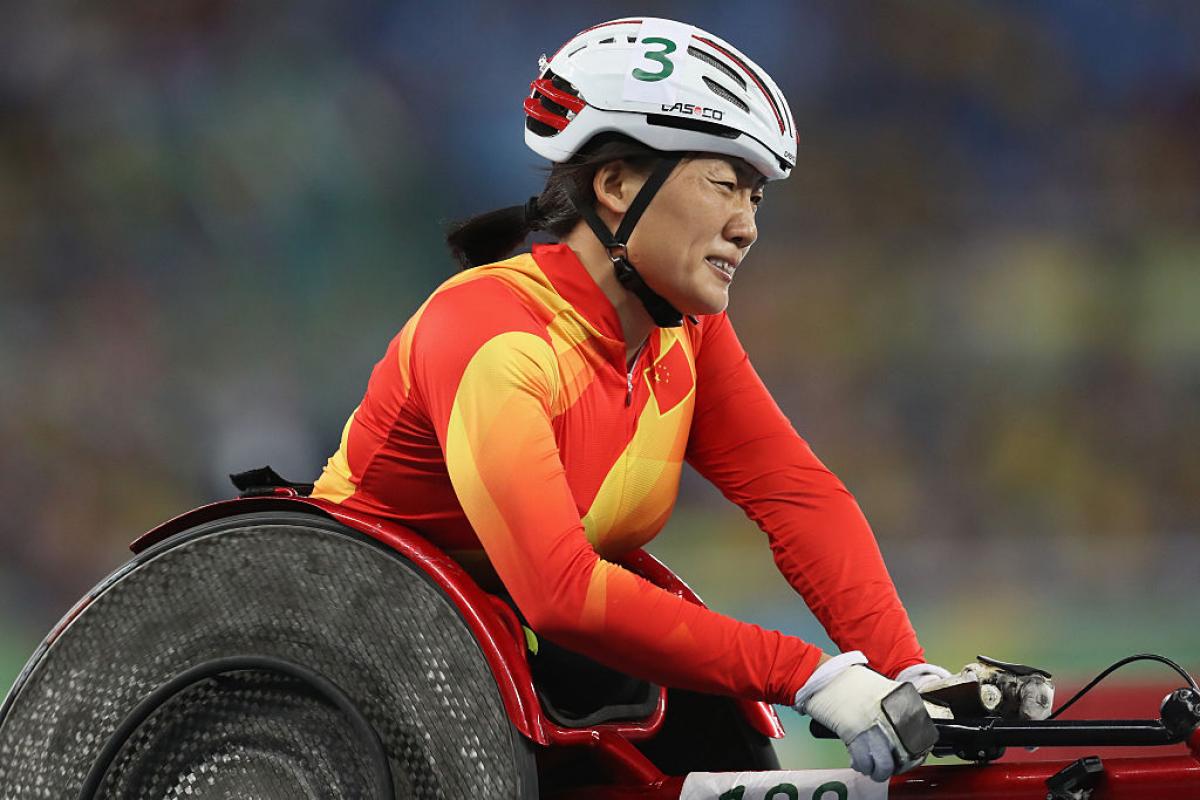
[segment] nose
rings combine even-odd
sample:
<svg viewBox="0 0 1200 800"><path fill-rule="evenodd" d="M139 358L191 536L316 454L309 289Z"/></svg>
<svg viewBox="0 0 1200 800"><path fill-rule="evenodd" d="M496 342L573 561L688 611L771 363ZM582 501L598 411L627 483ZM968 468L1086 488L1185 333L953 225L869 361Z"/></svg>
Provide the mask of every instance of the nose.
<svg viewBox="0 0 1200 800"><path fill-rule="evenodd" d="M725 238L743 250L750 247L757 238L757 229L753 204L748 198L743 202L739 203L737 208L728 221L724 232Z"/></svg>

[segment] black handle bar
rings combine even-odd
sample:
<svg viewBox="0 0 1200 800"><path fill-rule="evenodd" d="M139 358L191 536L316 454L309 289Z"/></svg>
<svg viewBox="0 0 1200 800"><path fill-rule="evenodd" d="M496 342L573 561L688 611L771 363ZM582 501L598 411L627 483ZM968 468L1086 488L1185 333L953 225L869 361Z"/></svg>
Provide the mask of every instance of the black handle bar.
<svg viewBox="0 0 1200 800"><path fill-rule="evenodd" d="M1017 721L991 717L975 719L933 720L939 736L934 752L947 750L984 756L1010 746L1152 746L1175 744L1187 740L1200 724L1200 692L1189 687L1172 691L1162 702L1162 720L1069 720ZM810 725L811 734L817 738L837 738L835 733L813 720Z"/></svg>
<svg viewBox="0 0 1200 800"><path fill-rule="evenodd" d="M1151 746L1174 744L1186 740L1186 734L1172 732L1159 720L1050 720L1038 722L1024 721L1007 721L994 718L974 720L935 721L939 736L939 744L972 748L978 746Z"/></svg>
<svg viewBox="0 0 1200 800"><path fill-rule="evenodd" d="M933 720L939 735L938 748L946 746L971 751L1010 746L1152 746L1176 744L1187 739L1190 732L1185 730L1169 730L1160 720L1076 720L1010 721L993 718L953 720ZM831 730L814 721L810 723L810 731L815 738L838 738Z"/></svg>

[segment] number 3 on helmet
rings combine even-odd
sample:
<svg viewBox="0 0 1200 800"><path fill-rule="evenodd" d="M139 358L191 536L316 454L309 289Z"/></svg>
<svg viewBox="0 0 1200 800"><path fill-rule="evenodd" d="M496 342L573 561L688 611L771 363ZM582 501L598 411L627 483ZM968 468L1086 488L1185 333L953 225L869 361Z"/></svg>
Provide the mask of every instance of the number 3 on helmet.
<svg viewBox="0 0 1200 800"><path fill-rule="evenodd" d="M527 146L553 162L567 161L599 133L619 132L660 151L710 152L742 158L769 179L786 179L794 165L797 140L794 121L784 96L770 76L727 42L698 28L669 20L645 17L619 19L590 27L570 39L549 59L541 57L539 74L524 102Z"/></svg>

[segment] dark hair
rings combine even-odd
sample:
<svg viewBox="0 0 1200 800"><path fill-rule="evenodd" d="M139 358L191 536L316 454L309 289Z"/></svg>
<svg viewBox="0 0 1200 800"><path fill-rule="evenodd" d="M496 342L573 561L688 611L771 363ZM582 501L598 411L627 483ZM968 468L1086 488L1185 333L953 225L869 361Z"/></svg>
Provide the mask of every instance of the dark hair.
<svg viewBox="0 0 1200 800"><path fill-rule="evenodd" d="M534 231L545 231L555 237L562 237L571 231L581 218L571 199L572 190L586 197L593 197L591 182L601 165L614 161L625 161L635 169L648 171L661 152L619 133L598 135L570 160L550 166L543 191L536 199L537 214L531 218L527 211L527 204L516 205L483 213L453 224L447 231L446 242L452 253L464 269L501 260L508 256Z"/></svg>

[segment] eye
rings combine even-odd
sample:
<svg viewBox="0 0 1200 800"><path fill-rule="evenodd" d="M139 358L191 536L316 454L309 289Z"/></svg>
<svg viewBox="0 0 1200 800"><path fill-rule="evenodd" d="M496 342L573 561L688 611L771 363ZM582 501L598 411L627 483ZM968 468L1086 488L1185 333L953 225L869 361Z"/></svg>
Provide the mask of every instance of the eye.
<svg viewBox="0 0 1200 800"><path fill-rule="evenodd" d="M725 188L730 191L736 190L737 186L735 182L729 181L716 181L712 181L717 185Z"/></svg>

